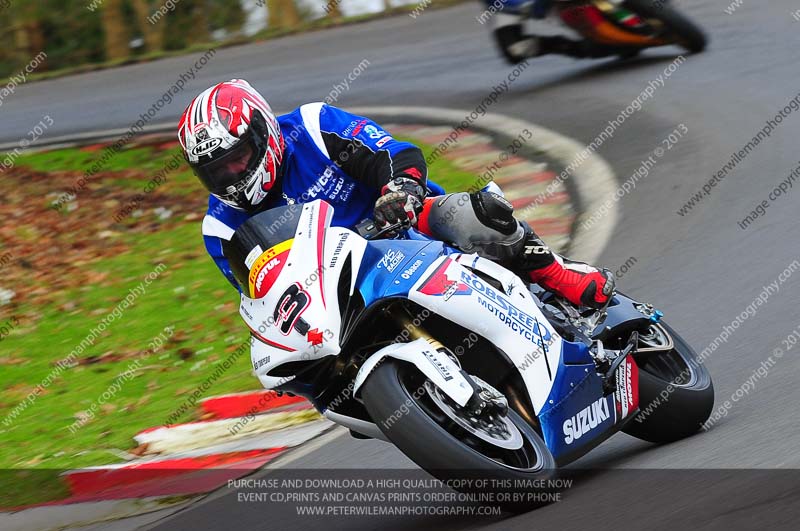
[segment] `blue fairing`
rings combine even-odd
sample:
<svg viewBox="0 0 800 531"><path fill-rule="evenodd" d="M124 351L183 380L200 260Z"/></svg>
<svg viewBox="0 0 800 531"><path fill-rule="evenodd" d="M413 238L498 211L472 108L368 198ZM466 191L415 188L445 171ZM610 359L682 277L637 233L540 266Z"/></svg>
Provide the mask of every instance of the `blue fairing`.
<svg viewBox="0 0 800 531"><path fill-rule="evenodd" d="M413 231L409 231L409 240L384 240L370 241L367 245L361 264L357 280L357 285L367 307L381 298L399 296L407 296L410 289L427 268L438 258L444 254L449 254L456 251L440 242L431 240Z"/></svg>
<svg viewBox="0 0 800 531"><path fill-rule="evenodd" d="M617 420L613 395L603 397L602 379L596 374L596 368L584 344L564 341L562 355L550 395L538 416L546 444L557 461L563 462L570 461L593 447L612 433ZM594 426L587 430L582 430L581 413L586 409L587 425L591 422ZM564 424L568 421L576 421L580 433L576 434ZM571 437L567 437L567 432L572 433ZM606 401L603 405L599 400Z"/></svg>
<svg viewBox="0 0 800 531"><path fill-rule="evenodd" d="M559 463L571 462L595 447L618 430L631 416L623 418L613 393L606 396L602 378L597 372L597 368L587 346L583 343L571 342L564 340L562 344L562 354L551 391L538 416L544 439L552 454Z"/></svg>

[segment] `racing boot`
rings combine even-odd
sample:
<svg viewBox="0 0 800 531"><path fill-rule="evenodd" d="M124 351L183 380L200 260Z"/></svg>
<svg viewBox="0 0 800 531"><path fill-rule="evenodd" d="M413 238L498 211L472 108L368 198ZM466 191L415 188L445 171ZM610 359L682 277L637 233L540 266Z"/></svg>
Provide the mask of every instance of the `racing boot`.
<svg viewBox="0 0 800 531"><path fill-rule="evenodd" d="M515 270L527 272L533 282L562 297L577 306L584 306L596 309L604 307L608 302L614 291L615 283L613 275L609 270L600 270L587 264L566 259L553 252L533 231L527 224L521 222L525 233L520 250L512 262L512 266Z"/></svg>
<svg viewBox="0 0 800 531"><path fill-rule="evenodd" d="M640 48L629 46L603 44L585 39L575 40L561 36L543 36L524 34L522 24L510 24L497 27L494 31L494 37L502 54L509 63L516 64L528 59L552 54L570 57L578 59L591 58L602 58L616 55L624 57L633 57L639 52Z"/></svg>
<svg viewBox="0 0 800 531"><path fill-rule="evenodd" d="M578 45L576 41L560 36L543 36L524 34L522 24L515 23L496 27L493 34L501 52L509 63L516 64L531 58L552 54L568 55L576 57L582 57L584 52Z"/></svg>

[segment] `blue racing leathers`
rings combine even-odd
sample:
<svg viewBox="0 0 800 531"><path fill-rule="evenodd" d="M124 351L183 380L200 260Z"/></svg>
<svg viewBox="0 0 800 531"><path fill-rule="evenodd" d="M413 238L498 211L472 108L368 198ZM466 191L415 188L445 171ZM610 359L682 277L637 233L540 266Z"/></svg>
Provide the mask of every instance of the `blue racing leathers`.
<svg viewBox="0 0 800 531"><path fill-rule="evenodd" d="M279 174L262 210L293 203L303 203L322 198L334 207L332 225L350 228L372 215L375 203L388 183L397 178L415 180L433 196L445 193L441 188L427 181L427 167L421 150L414 145L397 140L371 120L322 103L310 103L278 118L285 145ZM527 271L533 280L561 294L577 304L604 304L613 288L613 279L608 280L595 268L582 264L575 270L550 251L527 224L514 218L512 205L503 198L498 187L492 183L485 188L471 194L464 192L425 200L418 228L430 237L447 242L465 252L470 252L506 264L514 270ZM242 291L223 252L223 241L231 238L235 230L252 215L227 205L212 195L202 227L206 248L218 267L234 287ZM452 211L453 202L460 206Z"/></svg>
<svg viewBox="0 0 800 531"><path fill-rule="evenodd" d="M427 168L421 150L412 144L394 139L388 132L371 120L323 103L310 103L278 118L285 144L285 150L278 179L266 200L264 210L292 203L303 203L322 198L334 207L333 225L351 228L362 220L372 217L374 203L381 193L381 188L394 178L401 177L416 179L424 188L427 184ZM230 239L234 231L252 215L227 205L212 195L202 227L206 249L231 284L241 291L222 249L222 241ZM431 183L431 189L436 193L442 193L441 189Z"/></svg>
<svg viewBox="0 0 800 531"><path fill-rule="evenodd" d="M554 0L484 0L485 4L497 11L509 14L526 15L536 18L544 18L550 10Z"/></svg>

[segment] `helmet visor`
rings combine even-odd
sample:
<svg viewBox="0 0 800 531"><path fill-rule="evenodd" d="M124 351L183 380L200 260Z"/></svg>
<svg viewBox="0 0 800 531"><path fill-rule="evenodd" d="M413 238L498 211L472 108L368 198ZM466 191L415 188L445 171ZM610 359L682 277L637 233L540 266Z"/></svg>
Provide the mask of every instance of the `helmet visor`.
<svg viewBox="0 0 800 531"><path fill-rule="evenodd" d="M221 156L210 161L194 165L194 172L209 191L217 196L231 192L230 188L241 188L247 181L257 167L263 154L259 155L249 139L243 139Z"/></svg>

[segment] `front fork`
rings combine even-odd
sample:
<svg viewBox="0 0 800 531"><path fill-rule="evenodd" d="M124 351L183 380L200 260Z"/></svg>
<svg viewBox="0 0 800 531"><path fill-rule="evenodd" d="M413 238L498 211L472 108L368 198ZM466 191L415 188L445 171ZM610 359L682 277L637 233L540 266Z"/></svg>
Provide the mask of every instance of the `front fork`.
<svg viewBox="0 0 800 531"><path fill-rule="evenodd" d="M496 413L504 417L508 410L508 402L504 395L482 380L467 373L463 370L457 356L447 347L431 335L421 326L414 325L411 319L405 312L399 314L389 310L388 313L391 319L404 330L408 330L410 340L422 339L429 343L434 349L450 357L459 368L463 376L473 389L473 394L469 401L464 407L471 413L478 416L487 413Z"/></svg>

